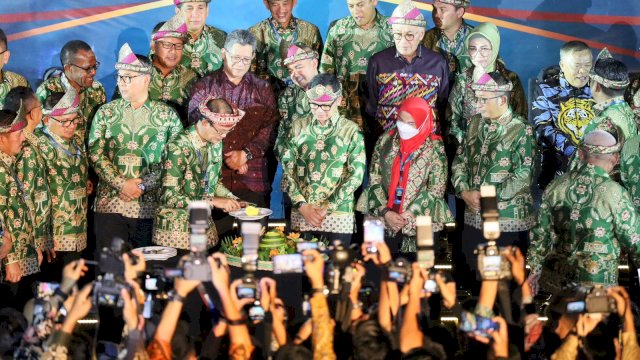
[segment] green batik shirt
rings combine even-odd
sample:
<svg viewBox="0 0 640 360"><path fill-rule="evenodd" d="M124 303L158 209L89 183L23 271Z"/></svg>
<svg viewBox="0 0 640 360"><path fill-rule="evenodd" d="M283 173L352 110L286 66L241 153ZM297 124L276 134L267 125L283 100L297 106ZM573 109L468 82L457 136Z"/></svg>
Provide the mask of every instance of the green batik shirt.
<svg viewBox="0 0 640 360"><path fill-rule="evenodd" d="M34 242L36 246L49 250L54 248L53 238L51 232L51 200L47 172L44 159L38 144L38 137L33 133L24 131L25 140L21 153L17 156L16 167L18 170L18 178L22 183L25 191L34 205L35 213L35 217ZM40 129L36 129L36 133L40 132Z"/></svg>
<svg viewBox="0 0 640 360"><path fill-rule="evenodd" d="M604 169L593 165L581 163L575 170L570 171L551 183L543 195L537 223L530 232L531 243L526 262L531 266L532 274L542 274L539 284L547 287L545 279L592 284L617 285L620 250L621 246L628 250L636 265L640 265L640 220L627 191L610 177Z"/></svg>
<svg viewBox="0 0 640 360"><path fill-rule="evenodd" d="M220 176L223 163L222 148L222 142L215 144L204 141L197 132L194 125L187 129L167 144L163 160L164 164L161 175L161 185L159 206L154 226L153 244L183 249L189 249L189 216L187 208L190 201L197 200L210 200L214 197L236 198L223 184ZM211 218L209 218L209 228L207 235L209 246L214 246L218 239L216 229Z"/></svg>
<svg viewBox="0 0 640 360"><path fill-rule="evenodd" d="M292 17L289 25L285 28L280 25L277 21L270 17L253 26L248 30L257 38L257 45L255 61L252 70L257 75L264 80L270 81L274 78L284 82L289 81L289 74L287 68L283 65L283 61L280 54L280 42L284 41L289 44L303 44L310 47L320 55L322 52L322 38L318 28L314 25L306 21Z"/></svg>
<svg viewBox="0 0 640 360"><path fill-rule="evenodd" d="M615 125L621 130L624 137L621 141L634 137L638 134L638 129L635 121L634 114L631 108L627 103L622 96L608 100L608 101L594 105L595 116L585 129L584 134L585 135L598 128L603 121L608 120Z"/></svg>
<svg viewBox="0 0 640 360"><path fill-rule="evenodd" d="M630 193L632 201L638 212L640 212L640 136L634 136L626 141L622 150L620 161L620 169L622 184Z"/></svg>
<svg viewBox="0 0 640 360"><path fill-rule="evenodd" d="M16 173L16 169L15 158L4 153L0 152L0 193L0 224L2 224L4 232L10 235L13 244L7 256L3 261L4 265L15 263L19 263L23 276L25 276L39 272L39 268L36 250L34 246L34 234L35 210L33 204L30 199ZM5 236L1 240L6 241Z"/></svg>
<svg viewBox="0 0 640 360"><path fill-rule="evenodd" d="M155 207L157 203L162 154L166 143L178 134L182 128L179 118L175 110L165 103L148 99L139 109L134 109L129 102L123 99L117 99L101 107L96 114L89 138L90 161L100 179L97 190L95 205L95 211L101 213L116 213L130 218L151 219L155 216ZM120 200L121 189L127 179L141 178L145 186L145 192L140 198L129 201Z"/></svg>
<svg viewBox="0 0 640 360"><path fill-rule="evenodd" d="M5 99L11 89L22 86L30 87L29 83L23 76L16 73L5 70L0 70L0 75L1 79L0 86L0 110L3 108Z"/></svg>
<svg viewBox="0 0 640 360"><path fill-rule="evenodd" d="M344 116L355 122L362 128L363 124L361 112L361 104L364 94L359 88L366 77L368 62L371 56L394 45L391 27L388 22L388 18L377 12L374 21L374 25L369 29L365 30L359 27L351 16L346 17L336 21L329 29L320 63L320 73L334 73L342 83L343 89L343 102L341 106Z"/></svg>
<svg viewBox="0 0 640 360"><path fill-rule="evenodd" d="M195 40L190 33L184 46L181 64L186 67L194 71L201 77L205 75L221 68L223 63L222 60L221 50L224 46L227 34L223 31L212 26L205 25L201 35Z"/></svg>
<svg viewBox="0 0 640 360"><path fill-rule="evenodd" d="M495 185L500 219L500 232L516 232L529 230L534 221L531 189L535 151L535 140L531 126L521 117L516 115L510 109L498 119L492 121L477 115L472 118L463 144L459 147L452 166L452 182L456 193L459 197L461 192L469 190L479 191L482 185ZM464 216L466 224L478 229L483 228L480 213L466 207Z"/></svg>
<svg viewBox="0 0 640 360"><path fill-rule="evenodd" d="M340 233L353 233L354 193L362 183L366 171L364 141L363 136L356 124L336 113L324 126L310 116L293 122L288 143L282 156L283 176L287 184L287 191L293 204L304 202L311 205L327 207L328 214L320 228L309 226L297 209L292 212L292 228L299 231L322 231Z"/></svg>
<svg viewBox="0 0 640 360"><path fill-rule="evenodd" d="M193 70L187 68L179 64L165 76L157 67L153 67L149 89L149 97L153 100L159 100L171 104L175 104L181 107L185 107L188 103L189 92L192 84L194 83L198 76Z"/></svg>
<svg viewBox="0 0 640 360"><path fill-rule="evenodd" d="M106 94L102 84L95 80L90 88L83 88L80 92L80 103L79 107L84 121L78 125L75 134L85 141L88 137L92 121L99 107L106 103ZM66 93L66 91L71 85L66 77L63 73L60 77L53 77L43 82L36 90L36 94L42 104L50 94L55 92Z"/></svg>
<svg viewBox="0 0 640 360"><path fill-rule="evenodd" d="M404 192L401 212L408 211L412 213L414 217L402 229L403 239L400 252L416 252L415 242L416 228L415 217L425 215L432 217L433 231L437 232L443 230L444 224L455 221L444 198L447 180L447 160L442 140L434 140L427 138L422 146L413 152L411 161L407 161L408 168L406 188ZM393 165L400 151L400 139L396 129L384 133L378 141L374 150L369 171L369 183L358 202L358 210L379 217L380 208L387 206L389 190Z"/></svg>
<svg viewBox="0 0 640 360"><path fill-rule="evenodd" d="M36 133L40 150L45 163L48 176L48 181L51 199L52 234L56 251L83 251L87 245L87 194L88 162L83 140L74 135L72 140L66 141L52 132L45 126Z"/></svg>
<svg viewBox="0 0 640 360"><path fill-rule="evenodd" d="M449 66L450 79L453 80L453 75L464 70L471 65L468 61L468 57L462 56L468 53L463 40L474 27L463 21L462 24L456 33L453 40L451 40L444 34L442 30L436 27L432 28L426 32L422 42L422 45L429 49L438 52L445 57Z"/></svg>
<svg viewBox="0 0 640 360"><path fill-rule="evenodd" d="M284 151L285 147L287 143L291 127L293 123L296 119L304 118L312 116L308 97L302 88L294 84L292 84L285 89L278 98L278 107L281 117L278 129L277 137L275 142L274 151L278 159L280 160Z"/></svg>

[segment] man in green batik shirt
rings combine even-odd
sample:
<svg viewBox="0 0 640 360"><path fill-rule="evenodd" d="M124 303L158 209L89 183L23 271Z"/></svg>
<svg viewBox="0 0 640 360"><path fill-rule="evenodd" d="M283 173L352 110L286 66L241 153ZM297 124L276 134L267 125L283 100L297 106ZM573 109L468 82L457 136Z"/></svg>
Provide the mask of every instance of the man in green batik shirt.
<svg viewBox="0 0 640 360"><path fill-rule="evenodd" d="M309 98L312 115L294 122L291 129L290 137L282 158L283 173L293 208L291 216L291 226L294 231L304 232L306 236L324 237L331 240L340 239L346 246L350 243L354 228L354 194L363 181L365 169L364 139L356 124L340 115L338 111L342 90L338 79L332 74L320 74L311 81L307 94Z"/></svg>
<svg viewBox="0 0 640 360"><path fill-rule="evenodd" d="M36 130L40 152L44 161L51 200L51 220L54 249L56 256L51 272L59 274L65 264L80 257L80 252L87 247L87 196L88 162L83 140L74 133L81 120L78 106L80 102L79 94L71 87L61 98L55 93L45 100L43 106L44 122L46 126Z"/></svg>
<svg viewBox="0 0 640 360"><path fill-rule="evenodd" d="M284 151L284 147L288 140L289 133L292 125L295 120L308 117L311 113L309 102L306 92L312 79L318 74L318 53L313 50L309 47L304 45L299 46L294 44L289 47L283 62L291 75L292 82L278 98L278 108L282 118L279 124L277 137L274 148L275 155L279 160Z"/></svg>
<svg viewBox="0 0 640 360"><path fill-rule="evenodd" d="M183 54L183 48L186 38L187 28L183 13L181 11L168 21L157 24L153 31L151 47L152 52L151 57L153 65L149 95L150 99L163 101L175 108L183 120L187 118L186 106L191 86L198 76L194 71L180 64Z"/></svg>
<svg viewBox="0 0 640 360"><path fill-rule="evenodd" d="M434 0L433 5L432 17L435 27L426 32L422 42L422 45L429 49L436 51L443 55L449 64L450 82L450 89L453 88L453 81L456 73L462 71L466 66L471 65L463 58L467 51L464 40L467 35L473 28L463 20L463 16L470 5L470 0Z"/></svg>
<svg viewBox="0 0 640 360"><path fill-rule="evenodd" d="M34 205L35 215L34 243L37 248L42 249L43 253L47 255L47 262L52 261L55 254L50 222L50 201L49 188L47 180L47 173L41 151L38 146L38 138L35 134L36 128L40 126L42 118L42 112L41 105L34 91L27 87L18 87L11 90L5 100L5 109L17 112L22 105L25 109L27 124L23 131L25 139L20 153L16 159L16 165L18 178L22 183L25 191ZM59 98L64 94L56 93Z"/></svg>
<svg viewBox="0 0 640 360"><path fill-rule="evenodd" d="M271 14L270 17L252 26L249 30L257 39L257 48L253 71L262 79L270 81L275 93L278 94L291 83L290 75L281 55L281 47L286 50L290 44L307 45L319 54L322 50L322 39L318 27L306 21L293 17L292 12L298 0L262 0Z"/></svg>
<svg viewBox="0 0 640 360"><path fill-rule="evenodd" d="M241 203L221 182L221 168L223 164L222 141L244 115L243 111L224 100L209 96L198 107L201 116L195 120L189 120L188 127L168 144L164 153L164 165L161 175L161 191L154 231L153 244L167 246L184 250L185 255L190 247L190 240L188 203L195 200L205 200L213 207L229 212L240 209ZM219 243L215 225L210 217L207 235L209 248Z"/></svg>
<svg viewBox="0 0 640 360"><path fill-rule="evenodd" d="M625 248L630 254L636 266L640 265L640 220L627 191L609 176L619 160L620 145L614 134L597 128L585 136L579 150L580 164L551 183L544 194L536 225L530 233L531 245L526 263L532 268L529 280L535 293L539 285L541 290L553 293L570 283L575 282L585 285L601 284L609 286L618 284L618 269L621 246Z"/></svg>
<svg viewBox="0 0 640 360"><path fill-rule="evenodd" d="M0 110L0 183L4 186L0 186L0 221L5 235L0 240L0 256L3 262L5 280L11 283L18 283L22 278L39 272L39 255L34 244L34 217L35 211L34 206L17 174L16 163L16 157L20 152L24 138L23 130L27 124L24 109L22 105L17 113L7 110ZM17 300L18 299L1 299L3 303ZM14 295L5 293L2 297L10 297ZM30 287L31 283L23 285Z"/></svg>
<svg viewBox="0 0 640 360"><path fill-rule="evenodd" d="M0 109L2 109L6 97L10 91L12 89L20 86L29 87L28 81L21 75L10 71L4 70L4 66L6 66L9 61L11 53L8 48L8 41L6 35L2 29L0 29Z"/></svg>
<svg viewBox="0 0 640 360"><path fill-rule="evenodd" d="M624 98L625 91L629 84L629 76L627 68L625 64L613 58L606 48L600 52L590 73L590 79L589 86L591 89L593 99L596 103L593 108L596 115L587 126L584 132L585 135L597 128L605 121L611 122L621 130L623 138L619 139L622 143L628 139L638 134L638 129L635 120L633 111Z"/></svg>
<svg viewBox="0 0 640 360"><path fill-rule="evenodd" d="M477 258L474 252L478 245L485 242L482 231L482 221L480 211L480 187L486 185L495 186L500 220L500 238L496 241L499 246L517 245L526 254L528 231L534 223L533 208L533 201L530 189L532 182L535 148L532 128L524 118L515 114L509 106L510 93L513 89L513 85L505 76L498 72L491 72L478 78L473 86L479 113L472 117L463 144L459 147L452 166L452 181L456 195L465 201L464 226L460 244L454 244L454 251L463 251L464 259L457 262L456 277L466 281L474 281L477 264ZM468 286L475 288L476 283L469 283ZM469 269L464 268L465 264L469 265ZM467 270L473 273L464 274Z"/></svg>
<svg viewBox="0 0 640 360"><path fill-rule="evenodd" d="M388 48L394 44L391 28L387 18L376 10L377 0L346 0L351 15L336 21L331 25L327 36L321 60L320 73L332 73L337 76L343 87L343 102L341 106L344 110L344 116L355 122L363 129L363 122L362 113L366 91L361 84L365 78L369 58L376 53Z"/></svg>
<svg viewBox="0 0 640 360"><path fill-rule="evenodd" d="M158 195L162 153L166 144L181 131L182 127L177 113L169 106L162 102L149 99L149 86L152 64L146 57L134 54L126 42L120 50L116 68L118 72L118 85L122 98L113 101L101 107L96 115L89 138L90 161L100 179L95 204L95 223L98 248L109 246L113 238L118 237L137 247L149 245L151 241L153 222Z"/></svg>
<svg viewBox="0 0 640 360"><path fill-rule="evenodd" d="M187 36L187 40L184 46L181 64L197 73L201 77L222 67L222 59L221 50L224 45L226 37L226 32L212 26L206 25L206 20L209 14L209 6L210 0L174 0L176 7L176 13L182 11L186 19L188 32Z"/></svg>
<svg viewBox="0 0 640 360"><path fill-rule="evenodd" d="M98 108L106 102L106 95L103 86L95 78L100 64L96 59L94 52L88 44L80 40L73 40L66 43L61 50L60 57L64 72L60 77L54 77L44 81L37 89L36 93L41 103L53 92L65 93L71 86L80 94L80 111L83 118L81 123L77 126L76 133L84 142L88 137L88 132L91 127L91 123Z"/></svg>

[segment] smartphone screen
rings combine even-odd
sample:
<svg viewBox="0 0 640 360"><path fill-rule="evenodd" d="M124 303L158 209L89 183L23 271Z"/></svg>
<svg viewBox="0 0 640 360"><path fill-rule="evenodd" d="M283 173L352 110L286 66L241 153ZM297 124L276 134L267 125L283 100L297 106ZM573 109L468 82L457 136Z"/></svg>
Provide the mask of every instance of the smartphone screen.
<svg viewBox="0 0 640 360"><path fill-rule="evenodd" d="M575 301L567 303L566 311L568 314L583 313L585 310L585 302L583 301Z"/></svg>
<svg viewBox="0 0 640 360"><path fill-rule="evenodd" d="M377 249L376 244L384 241L384 225L382 221L378 218L369 218L364 221L364 240L367 245L367 253L376 253Z"/></svg>
<svg viewBox="0 0 640 360"><path fill-rule="evenodd" d="M297 243L296 244L296 249L298 253L301 253L306 250L318 250L319 246L319 242L299 242Z"/></svg>
<svg viewBox="0 0 640 360"><path fill-rule="evenodd" d="M302 254L288 254L286 255L277 255L273 257L273 270L274 274L298 273L302 273L304 268L303 263Z"/></svg>
<svg viewBox="0 0 640 360"><path fill-rule="evenodd" d="M237 296L239 299L243 299L247 298L254 299L256 298L256 289L245 285L241 285L237 287Z"/></svg>
<svg viewBox="0 0 640 360"><path fill-rule="evenodd" d="M500 254L496 256L485 256L484 258L482 271L487 272L496 272L496 273L500 271L501 258Z"/></svg>

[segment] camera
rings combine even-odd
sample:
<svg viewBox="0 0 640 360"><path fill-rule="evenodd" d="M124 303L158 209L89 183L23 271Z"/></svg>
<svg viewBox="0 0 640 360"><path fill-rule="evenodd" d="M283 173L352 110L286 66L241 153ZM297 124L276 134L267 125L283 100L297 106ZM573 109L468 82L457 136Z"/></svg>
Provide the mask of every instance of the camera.
<svg viewBox="0 0 640 360"><path fill-rule="evenodd" d="M503 280L512 278L511 268L511 264L503 253L506 251L513 251L506 248L497 246L493 240L488 243L480 244L474 252L477 256L478 266L478 270L483 280Z"/></svg>
<svg viewBox="0 0 640 360"><path fill-rule="evenodd" d="M262 225L257 222L243 222L241 227L243 242L243 251L241 259L242 267L245 272L253 273L257 271L258 249L260 240L260 233L262 229Z"/></svg>
<svg viewBox="0 0 640 360"><path fill-rule="evenodd" d="M265 311L261 304L259 300L256 300L253 305L249 308L248 315L249 319L253 321L260 321L264 320L265 315Z"/></svg>
<svg viewBox="0 0 640 360"><path fill-rule="evenodd" d="M115 307L119 308L123 307L124 302L121 296L121 291L124 289L131 293L131 288L122 278L111 273L98 276L98 277L94 285L93 294L94 304L100 306Z"/></svg>
<svg viewBox="0 0 640 360"><path fill-rule="evenodd" d="M613 297L609 296L605 288L601 286L594 286L592 290L587 295L585 299L585 309L587 313L613 313L617 312L617 308L616 301Z"/></svg>
<svg viewBox="0 0 640 360"><path fill-rule="evenodd" d="M617 312L617 304L614 298L608 295L606 289L600 285L589 287L585 287L574 284L553 296L555 300L549 305L551 310L557 313L564 314L604 313L613 313Z"/></svg>
<svg viewBox="0 0 640 360"><path fill-rule="evenodd" d="M353 247L345 247L340 240L334 240L328 248L329 252L329 262L326 267L325 280L329 293L335 295L349 289L353 278L353 269L351 265L355 257L356 253Z"/></svg>
<svg viewBox="0 0 640 360"><path fill-rule="evenodd" d="M258 299L258 282L253 273L249 273L244 275L242 279L242 283L237 286L236 293L238 299L246 299L244 298L253 299Z"/></svg>
<svg viewBox="0 0 640 360"><path fill-rule="evenodd" d="M125 270L124 261L122 255L126 253L134 264L137 262L137 256L131 253L131 249L130 245L120 238L114 238L110 246L108 247L104 246L99 254L98 264L98 268L101 273L109 273L124 276Z"/></svg>
<svg viewBox="0 0 640 360"><path fill-rule="evenodd" d="M130 287L124 279L125 269L123 254L128 253L133 264L137 263L137 258L134 254L130 253L130 246L120 238L114 238L109 248L104 246L99 255L98 268L101 274L97 276L93 290L93 300L95 305L121 308L124 304L120 296L121 290L125 289L130 292Z"/></svg>
<svg viewBox="0 0 640 360"><path fill-rule="evenodd" d="M480 195L481 215L483 222L483 235L486 240L491 241L497 240L500 236L499 214L495 186L491 185L483 185L480 189Z"/></svg>
<svg viewBox="0 0 640 360"><path fill-rule="evenodd" d="M378 252L376 245L377 243L384 242L384 223L381 218L371 217L367 217L364 221L363 228L364 226L364 241L366 245L366 251L370 254L374 254Z"/></svg>
<svg viewBox="0 0 640 360"><path fill-rule="evenodd" d="M391 261L387 268L388 274L388 279L394 282L403 284L408 282L411 278L412 271L411 270L411 263L407 260L403 258L398 258L397 260Z"/></svg>
<svg viewBox="0 0 640 360"><path fill-rule="evenodd" d="M435 265L435 257L433 235L432 224L430 216L418 216L416 219L416 228L417 226L416 236L417 262L422 269L432 269Z"/></svg>
<svg viewBox="0 0 640 360"><path fill-rule="evenodd" d="M208 242L207 231L209 228L209 221L211 214L211 209L209 204L205 201L193 201L188 204L190 236L190 253L187 259L181 262L182 273L182 277L188 280L195 280L203 282L211 281L211 270L207 258L207 252Z"/></svg>
<svg viewBox="0 0 640 360"><path fill-rule="evenodd" d="M466 333L473 333L473 334L485 337L491 337L488 333L489 330L498 331L499 329L499 324L493 321L489 318L483 317L469 312L463 311L461 315L461 323L460 330Z"/></svg>

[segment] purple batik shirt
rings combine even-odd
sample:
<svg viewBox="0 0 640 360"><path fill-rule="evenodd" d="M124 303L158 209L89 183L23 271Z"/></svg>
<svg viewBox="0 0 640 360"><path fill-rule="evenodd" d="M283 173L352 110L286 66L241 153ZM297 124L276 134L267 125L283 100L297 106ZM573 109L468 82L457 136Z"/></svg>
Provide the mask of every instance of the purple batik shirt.
<svg viewBox="0 0 640 360"><path fill-rule="evenodd" d="M223 139L223 154L230 151L247 149L253 155L253 159L248 162L248 170L246 174L239 174L225 166L222 167L222 182L230 191L241 190L247 190L255 192L265 192L270 191L270 185L268 177L266 153L273 147L279 118L275 96L269 83L249 71L237 85L230 81L224 71L220 69L203 78L194 84L192 89L188 108L189 116L192 120L200 116L198 106L208 95L213 95L219 98L223 98L232 103L247 113L230 133Z"/></svg>

